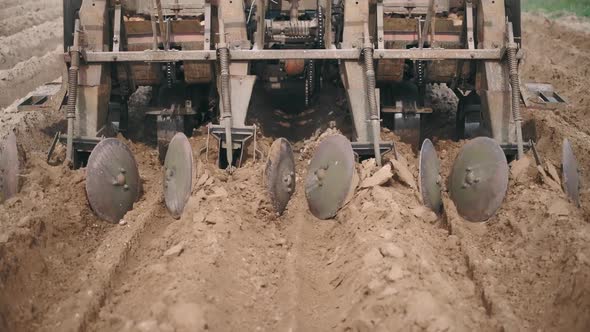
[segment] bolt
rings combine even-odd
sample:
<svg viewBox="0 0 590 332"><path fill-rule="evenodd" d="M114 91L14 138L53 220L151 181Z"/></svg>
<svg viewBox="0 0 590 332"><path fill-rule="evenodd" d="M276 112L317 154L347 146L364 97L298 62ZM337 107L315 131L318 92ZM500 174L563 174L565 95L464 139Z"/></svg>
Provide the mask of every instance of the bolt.
<svg viewBox="0 0 590 332"><path fill-rule="evenodd" d="M126 170L124 168L120 168L120 172L123 174L127 173L126 172Z"/></svg>
<svg viewBox="0 0 590 332"><path fill-rule="evenodd" d="M469 168L465 176L465 181L464 186L470 186L475 183L477 183L481 180L478 178L476 178L472 171Z"/></svg>
<svg viewBox="0 0 590 332"><path fill-rule="evenodd" d="M283 178L283 182L288 186L292 183L292 179L291 175L285 175Z"/></svg>
<svg viewBox="0 0 590 332"><path fill-rule="evenodd" d="M122 173L118 175L116 179L116 185L123 186L121 185L125 185L126 181L125 175Z"/></svg>
<svg viewBox="0 0 590 332"><path fill-rule="evenodd" d="M123 187L125 191L128 191L129 189L129 187L126 183Z"/></svg>
<svg viewBox="0 0 590 332"><path fill-rule="evenodd" d="M326 169L321 168L316 171L316 176L320 181L324 179L326 175L326 171L327 167Z"/></svg>

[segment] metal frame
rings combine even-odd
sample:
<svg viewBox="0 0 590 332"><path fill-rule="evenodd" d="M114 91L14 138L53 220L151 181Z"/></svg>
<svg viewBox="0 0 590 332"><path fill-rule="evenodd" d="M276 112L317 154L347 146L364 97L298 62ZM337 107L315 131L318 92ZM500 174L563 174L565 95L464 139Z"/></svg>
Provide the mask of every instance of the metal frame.
<svg viewBox="0 0 590 332"><path fill-rule="evenodd" d="M147 51L107 52L82 51L83 60L87 63L128 62L163 62L186 61L217 61L217 50L165 51L145 50ZM496 49L478 49L474 50L460 49L374 49L374 59L397 59L420 60L502 60L506 51L503 47ZM230 50L230 59L242 61L261 60L300 59L352 60L361 58L362 49L339 49L335 50L308 49L295 52L289 50Z"/></svg>

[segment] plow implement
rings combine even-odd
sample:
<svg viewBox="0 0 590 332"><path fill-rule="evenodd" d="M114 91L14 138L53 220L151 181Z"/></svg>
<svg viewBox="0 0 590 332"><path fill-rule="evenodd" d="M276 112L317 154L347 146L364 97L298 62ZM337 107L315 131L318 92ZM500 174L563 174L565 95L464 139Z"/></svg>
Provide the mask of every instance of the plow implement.
<svg viewBox="0 0 590 332"><path fill-rule="evenodd" d="M209 154L209 136L217 140L217 166L231 173L245 165L252 150L256 161L258 136L268 129L248 120L255 85L270 99L276 91L302 100L302 113L315 107L325 85L332 84L345 95L347 115L340 130L347 135L329 135L319 142L302 177L310 212L319 219L334 218L358 187L357 163L372 158L378 167L399 156L393 143L404 142L418 152L417 180L423 204L438 214L443 213L442 192L447 189L461 217L474 222L489 220L501 206L508 188L508 161L522 158L528 147L523 137L518 68L521 57L520 1L449 1L427 0L405 1L304 0L134 1L98 2L82 0L64 2L65 61L69 68L67 109L68 135L57 135L67 146L66 160L74 167L87 167L87 197L97 216L117 223L141 196L141 178L130 149L114 137L119 133L133 136L134 128L144 128L141 116L129 114L129 97L141 86L151 87L152 99L143 111L144 122L149 115L157 115L157 129L141 133L146 141L155 141L162 165L164 202L172 216L180 218L193 190L196 171L190 137L198 135L197 127L207 127L207 159ZM427 84L445 84L459 98L454 136L459 140L467 140L455 160L447 180L441 176L441 164L433 143L421 129L440 125L431 122L433 110L426 103ZM277 138L267 152L263 179L273 211L281 215L287 210L298 180L296 167L298 139ZM579 171L570 142L563 143L563 188L567 195L579 206ZM2 153L4 199L14 194L14 167L4 161L13 159L13 142L9 136ZM395 139L384 139L383 127L391 128Z"/></svg>

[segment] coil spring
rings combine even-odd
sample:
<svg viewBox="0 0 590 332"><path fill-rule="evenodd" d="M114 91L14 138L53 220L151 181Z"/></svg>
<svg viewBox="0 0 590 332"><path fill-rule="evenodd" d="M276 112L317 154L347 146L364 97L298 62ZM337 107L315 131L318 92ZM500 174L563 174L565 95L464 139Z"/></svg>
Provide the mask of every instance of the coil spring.
<svg viewBox="0 0 590 332"><path fill-rule="evenodd" d="M517 48L508 48L507 51L509 66L511 85L514 89L518 89L520 86L518 71ZM518 122L522 121L522 117L520 111L520 102L519 93L513 93L512 96L513 109L513 113L514 120Z"/></svg>
<svg viewBox="0 0 590 332"><path fill-rule="evenodd" d="M68 89L69 93L67 101L66 114L66 118L75 118L76 97L77 93L78 83L78 69L72 65L69 70L68 81L68 85L69 85Z"/></svg>
<svg viewBox="0 0 590 332"><path fill-rule="evenodd" d="M373 58L373 48L364 48L364 59L365 69L367 80L368 92L369 96L368 97L371 114L372 118L378 118L378 112L377 108L375 91L376 87L376 83Z"/></svg>
<svg viewBox="0 0 590 332"><path fill-rule="evenodd" d="M231 116L231 103L229 93L230 86L229 67L229 48L220 48L219 51L220 71L221 75L221 82L222 100L224 111L227 115Z"/></svg>
<svg viewBox="0 0 590 332"><path fill-rule="evenodd" d="M292 38L305 38L309 36L310 32L310 22L308 21L291 21L287 35Z"/></svg>

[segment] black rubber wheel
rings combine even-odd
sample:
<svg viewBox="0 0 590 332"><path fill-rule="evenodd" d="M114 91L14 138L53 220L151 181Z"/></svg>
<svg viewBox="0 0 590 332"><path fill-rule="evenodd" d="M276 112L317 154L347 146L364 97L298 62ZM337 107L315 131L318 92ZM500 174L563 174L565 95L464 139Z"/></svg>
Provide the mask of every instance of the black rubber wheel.
<svg viewBox="0 0 590 332"><path fill-rule="evenodd" d="M521 17L521 0L505 0L505 5L506 15L510 21L513 25L514 36L518 43L522 43Z"/></svg>
<svg viewBox="0 0 590 332"><path fill-rule="evenodd" d="M68 48L73 45L75 21L78 16L79 11L83 0L63 0L63 10L64 46L64 51L67 51Z"/></svg>

